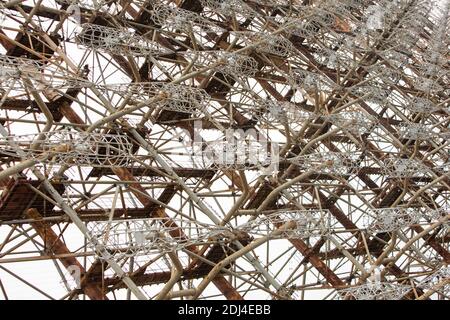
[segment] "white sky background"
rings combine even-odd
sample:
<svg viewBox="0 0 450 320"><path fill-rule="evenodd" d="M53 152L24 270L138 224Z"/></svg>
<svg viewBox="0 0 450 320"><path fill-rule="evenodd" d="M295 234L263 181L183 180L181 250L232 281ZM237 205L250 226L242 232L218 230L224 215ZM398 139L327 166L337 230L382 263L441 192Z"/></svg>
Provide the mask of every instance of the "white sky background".
<svg viewBox="0 0 450 320"><path fill-rule="evenodd" d="M38 288L50 294L53 298L58 299L62 297L67 292L61 282L61 278L55 276L57 273L53 261L45 260L46 261L15 263L2 263L0 266L8 269L21 276ZM8 294L8 299L41 299L46 298L34 290L23 284L5 271L0 268L0 278ZM71 225L68 230L63 234L71 241L67 241L70 250L76 250L83 245L83 238L79 231ZM83 51L74 44L68 50L69 57L72 56L74 61L79 61ZM4 239L9 231L9 227L0 226L0 242ZM290 263L289 269L295 268L296 264L302 257L297 253ZM29 241L20 251L33 251L36 249ZM317 293L309 291L310 295L309 298L316 298L325 296L325 292ZM128 82L128 78L115 75L114 82ZM18 124L14 132L20 132L24 130L30 130L30 126L24 126L22 130ZM229 210L233 204L220 202L225 210ZM14 118L20 114L8 110L8 114ZM99 120L100 116L91 114L92 116L91 121ZM14 38L14 33L5 31L9 37ZM175 207L178 199L176 199L169 204ZM217 291L211 284L209 291ZM33 5L33 1L26 1L25 4ZM263 295L258 298L267 298L267 295ZM273 245L272 247L275 251L278 247ZM67 274L62 264L61 269ZM279 248L286 247L282 243ZM4 298L0 291L0 299ZM126 291L122 290L123 298ZM1 117L5 115L2 109ZM45 120L42 114L40 120ZM355 200L355 205L357 205L359 200ZM1 251L4 253L8 246ZM3 259L0 252L0 261ZM210 200L209 204L214 205ZM5 258L14 257L11 255ZM3 47L0 52L4 52ZM440 1L444 4L444 0ZM28 226L24 225L25 229ZM39 237L36 238L41 241ZM154 286L153 289L158 288Z"/></svg>

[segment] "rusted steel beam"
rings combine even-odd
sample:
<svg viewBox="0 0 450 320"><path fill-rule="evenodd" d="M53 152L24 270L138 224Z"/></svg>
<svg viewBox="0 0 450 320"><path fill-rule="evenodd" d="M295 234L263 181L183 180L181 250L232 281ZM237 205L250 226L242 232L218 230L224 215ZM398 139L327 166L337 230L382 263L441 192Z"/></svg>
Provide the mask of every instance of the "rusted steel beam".
<svg viewBox="0 0 450 320"><path fill-rule="evenodd" d="M42 217L36 209L32 208L26 211L26 217L34 220L31 225L43 240L46 251L50 254L59 255L70 254L71 252L57 234L56 234L48 223L42 220ZM82 291L92 300L109 300L99 285L87 282ZM69 270L74 267L79 268L82 276L86 273L86 271L78 260L74 257L67 256L59 258L59 261Z"/></svg>

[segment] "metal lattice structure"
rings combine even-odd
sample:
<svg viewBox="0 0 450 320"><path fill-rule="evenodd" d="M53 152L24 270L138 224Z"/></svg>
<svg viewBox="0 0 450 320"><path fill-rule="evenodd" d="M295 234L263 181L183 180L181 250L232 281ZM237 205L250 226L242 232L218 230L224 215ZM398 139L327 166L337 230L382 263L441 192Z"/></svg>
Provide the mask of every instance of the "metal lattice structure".
<svg viewBox="0 0 450 320"><path fill-rule="evenodd" d="M346 299L352 298L356 300L400 300L411 288L407 286L389 283L376 282L374 283L368 283L363 285L350 288L343 289L338 291L341 296L341 299L345 300Z"/></svg>
<svg viewBox="0 0 450 320"><path fill-rule="evenodd" d="M231 0L16 0L0 2L0 299L6 299L244 299L449 299L450 137L449 0Z"/></svg>

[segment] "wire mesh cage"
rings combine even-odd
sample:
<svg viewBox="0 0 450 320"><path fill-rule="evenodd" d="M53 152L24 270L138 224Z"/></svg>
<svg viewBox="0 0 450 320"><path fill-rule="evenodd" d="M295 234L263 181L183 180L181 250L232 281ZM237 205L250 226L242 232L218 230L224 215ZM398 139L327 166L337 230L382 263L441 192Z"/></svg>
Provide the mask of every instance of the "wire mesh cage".
<svg viewBox="0 0 450 320"><path fill-rule="evenodd" d="M419 97L415 97L403 105L402 106L407 109L413 112L424 113L432 113L443 109L444 108L440 108L434 103L430 100L426 98Z"/></svg>
<svg viewBox="0 0 450 320"><path fill-rule="evenodd" d="M294 68L289 72L288 77L290 84L293 88L299 88L303 89L307 91L318 90L322 92L330 92L337 87L335 83L323 75L318 73L305 70L298 68Z"/></svg>
<svg viewBox="0 0 450 320"><path fill-rule="evenodd" d="M59 4L60 3L71 5L76 5L83 8L95 10L98 10L107 5L113 2L114 1L108 0L58 0Z"/></svg>
<svg viewBox="0 0 450 320"><path fill-rule="evenodd" d="M448 265L450 147L449 108L449 2L421 0L206 0L184 1L160 0L71 0L19 1L0 1L0 135L0 262L10 263L10 276L1 278L0 298L126 299L243 299L332 299L334 293L340 299L448 299L448 272L438 273ZM82 259L81 282L70 286L65 271ZM43 267L58 291L52 289L38 276ZM58 282L63 277L64 291Z"/></svg>
<svg viewBox="0 0 450 320"><path fill-rule="evenodd" d="M450 279L450 266L443 266L437 271L430 275L424 278L423 280L419 282L417 286L424 289L432 290L435 292L440 293L446 296L450 296L450 284L447 279Z"/></svg>
<svg viewBox="0 0 450 320"><path fill-rule="evenodd" d="M34 159L48 163L60 165L73 165L99 167L115 167L126 166L131 160L132 148L132 144L126 135L93 133L64 130L57 131L45 132L38 134L19 135L3 137L0 140L4 146L0 151L1 153L12 156L18 156L15 147L18 146L28 159ZM33 148L36 144L38 148Z"/></svg>

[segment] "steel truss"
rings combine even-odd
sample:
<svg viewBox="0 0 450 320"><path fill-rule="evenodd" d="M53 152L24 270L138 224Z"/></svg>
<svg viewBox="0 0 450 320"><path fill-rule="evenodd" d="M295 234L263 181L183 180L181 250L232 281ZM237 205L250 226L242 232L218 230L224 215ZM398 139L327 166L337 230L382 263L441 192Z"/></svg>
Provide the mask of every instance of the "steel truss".
<svg viewBox="0 0 450 320"><path fill-rule="evenodd" d="M310 0L198 0L28 0L0 2L0 281L0 299L233 299L449 299L450 127L449 1L405 0Z"/></svg>

